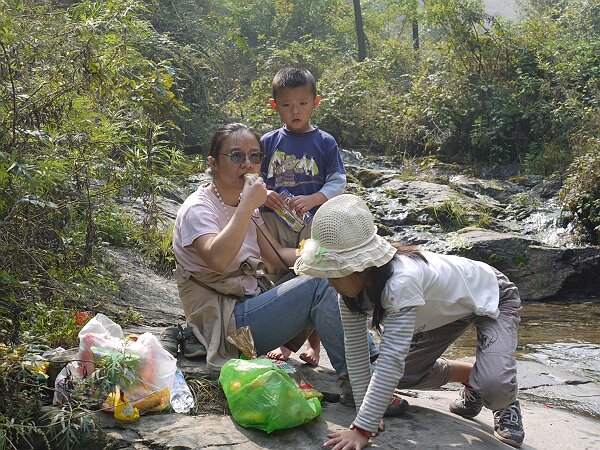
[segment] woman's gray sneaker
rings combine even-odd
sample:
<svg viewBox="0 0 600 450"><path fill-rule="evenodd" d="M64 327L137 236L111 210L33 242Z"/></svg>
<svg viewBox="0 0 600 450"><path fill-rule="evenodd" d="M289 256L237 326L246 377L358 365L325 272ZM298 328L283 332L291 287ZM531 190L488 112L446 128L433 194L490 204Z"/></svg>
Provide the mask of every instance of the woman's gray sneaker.
<svg viewBox="0 0 600 450"><path fill-rule="evenodd" d="M515 401L503 409L499 410L493 411L494 419L494 434L496 438L505 443L517 448L521 446L525 435L522 420L522 416L519 401Z"/></svg>
<svg viewBox="0 0 600 450"><path fill-rule="evenodd" d="M481 412L483 406L483 402L481 396L469 386L464 385L459 392L460 397L452 402L449 406L449 410L453 413L466 418L473 418Z"/></svg>
<svg viewBox="0 0 600 450"><path fill-rule="evenodd" d="M166 328L162 331L160 335L159 340L163 348L170 353L173 357L177 357L179 346L180 341L182 336L182 329L178 326L171 326Z"/></svg>
<svg viewBox="0 0 600 450"><path fill-rule="evenodd" d="M203 344L201 344L193 333L192 327L188 326L183 330L182 351L185 357L189 359L193 358L202 357L206 356L207 352Z"/></svg>

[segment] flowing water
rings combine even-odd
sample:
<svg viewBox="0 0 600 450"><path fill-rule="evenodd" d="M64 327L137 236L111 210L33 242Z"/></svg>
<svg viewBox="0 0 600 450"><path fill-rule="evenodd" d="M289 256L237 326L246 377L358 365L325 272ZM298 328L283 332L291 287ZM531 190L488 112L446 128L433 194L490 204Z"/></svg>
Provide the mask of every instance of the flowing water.
<svg viewBox="0 0 600 450"><path fill-rule="evenodd" d="M521 322L519 330L519 343L517 351L517 358L523 360L533 360L549 366L559 367L594 380L600 382L600 306L599 302L554 302L550 303L524 302L521 314ZM471 329L448 349L447 356L454 358L473 356L476 343L475 331Z"/></svg>
<svg viewBox="0 0 600 450"><path fill-rule="evenodd" d="M517 350L517 359L523 361L534 361L550 367L566 370L575 375L600 383L600 302L554 302L550 303L524 302L521 314L521 322L519 330L519 342ZM597 393L571 396L565 396L564 390L559 389L555 391L549 388L538 392L525 390L520 393L521 398L569 410L575 413L600 420L600 405L597 400ZM475 329L471 328L449 348L445 355L450 358L464 358L473 359L476 345Z"/></svg>

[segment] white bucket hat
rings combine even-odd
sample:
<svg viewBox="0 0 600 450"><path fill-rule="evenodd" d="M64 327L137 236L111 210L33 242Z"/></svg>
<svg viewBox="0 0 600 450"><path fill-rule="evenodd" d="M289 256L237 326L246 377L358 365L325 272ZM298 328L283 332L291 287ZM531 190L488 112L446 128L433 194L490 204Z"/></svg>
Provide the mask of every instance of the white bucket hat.
<svg viewBox="0 0 600 450"><path fill-rule="evenodd" d="M320 207L312 221L311 239L305 241L298 251L299 257L294 265L294 269L297 274L305 274L320 278L341 278L355 272L361 272L370 267L380 267L390 261L396 253L396 249L388 242L377 234L377 229L374 223L373 217L367 205L360 197L350 194L343 194L329 200Z"/></svg>

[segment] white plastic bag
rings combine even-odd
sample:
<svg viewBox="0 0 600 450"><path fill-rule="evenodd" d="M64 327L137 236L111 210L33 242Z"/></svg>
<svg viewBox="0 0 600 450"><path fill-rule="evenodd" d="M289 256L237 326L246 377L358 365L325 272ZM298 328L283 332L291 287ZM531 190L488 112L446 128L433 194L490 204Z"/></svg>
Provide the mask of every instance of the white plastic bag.
<svg viewBox="0 0 600 450"><path fill-rule="evenodd" d="M78 360L70 363L58 374L55 385L54 405L61 404L69 395L70 380L74 378L86 378L93 374L96 369L96 359L106 356L126 356L132 362L131 366L135 368L135 373L114 380L126 392L129 399L132 403L165 389L172 389L177 367L175 358L162 347L158 339L150 333L144 333L135 340L125 339L121 327L103 314L98 314L83 327L78 336L80 341Z"/></svg>

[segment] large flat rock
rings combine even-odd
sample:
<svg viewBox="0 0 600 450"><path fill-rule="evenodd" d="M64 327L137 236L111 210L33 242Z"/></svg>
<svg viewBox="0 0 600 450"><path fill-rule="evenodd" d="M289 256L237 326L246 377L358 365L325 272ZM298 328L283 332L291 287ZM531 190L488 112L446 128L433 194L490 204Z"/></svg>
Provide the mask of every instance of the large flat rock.
<svg viewBox="0 0 600 450"><path fill-rule="evenodd" d="M230 416L212 415L191 416L176 414L145 416L135 422L121 423L104 413L101 418L101 424L109 440L108 448L180 450L229 448L250 449L297 449L322 448L327 433L344 429L353 421L355 410L336 402L323 402L323 410L320 417L297 428L269 433L239 426ZM520 394L526 437L523 449L563 450L568 449L600 449L600 420L584 413L575 414L561 404L545 402L544 398L555 398L559 394L567 401L577 401L590 404L597 412L600 401L600 385L592 380L576 376L567 371L548 367L540 363L519 361ZM391 449L401 448L440 449L464 448L473 449L504 449L511 448L493 438L493 423L492 412L486 409L474 420L465 419L448 412L448 405L457 395L460 385L452 384L443 390L433 391L399 391L410 403L409 411L399 417L385 419L386 430L373 440L372 448ZM325 352L321 353L320 367L314 368L305 365L293 355L290 364L318 389L334 398L339 391L339 384ZM179 366L190 375L215 378L218 374L207 370L202 359L194 361L179 358ZM540 396L544 389L548 397Z"/></svg>
<svg viewBox="0 0 600 450"><path fill-rule="evenodd" d="M242 428L228 416L192 416L173 414L143 417L135 423L121 424L107 415L103 416L101 427L108 433L110 441L109 448L136 449L207 449L228 448L251 449L297 449L322 448L327 433L344 429L354 419L354 410L338 403L324 403L322 415L311 422L290 430L281 430L268 434L259 430ZM386 430L373 440L372 448L390 449L403 448L436 449L466 448L475 450L511 448L493 438L492 413L486 409L474 420L464 419L450 413L446 405L457 395L454 391L420 391L417 398L409 398L410 409L400 417L385 419ZM526 437L523 449L563 450L568 449L600 449L600 422L526 401L522 405Z"/></svg>

